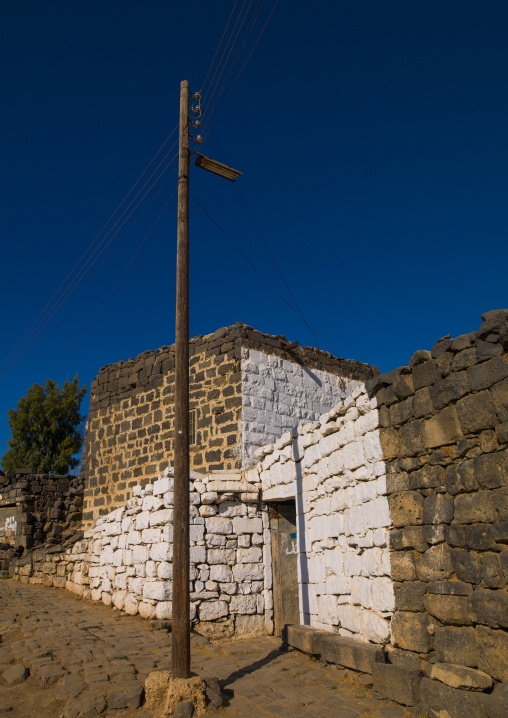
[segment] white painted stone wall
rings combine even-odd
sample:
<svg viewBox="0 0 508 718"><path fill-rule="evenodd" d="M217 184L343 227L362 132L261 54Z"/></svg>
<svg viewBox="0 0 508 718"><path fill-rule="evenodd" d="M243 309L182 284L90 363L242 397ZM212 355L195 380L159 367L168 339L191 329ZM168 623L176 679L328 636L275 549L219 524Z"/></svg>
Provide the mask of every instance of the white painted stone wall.
<svg viewBox="0 0 508 718"><path fill-rule="evenodd" d="M255 465L254 453L256 449L274 441L287 431L309 421L314 420L337 404L337 402L348 397L361 382L336 376L326 372L307 368L291 361L256 350L242 348L242 387L243 409L242 439L244 467Z"/></svg>
<svg viewBox="0 0 508 718"><path fill-rule="evenodd" d="M298 532L298 573L301 623L377 643L388 642L390 633L390 619L395 606L388 545L388 528L391 524L386 491L386 469L381 450L378 411L367 395L363 384L358 383L352 395L316 420L284 435L274 444L259 449L256 454L260 461L251 474L257 473L262 482L263 501L282 500L294 497L296 501Z"/></svg>
<svg viewBox="0 0 508 718"><path fill-rule="evenodd" d="M270 544L267 522L263 521L259 497L260 484L252 485L239 474L216 472L206 475L191 472L190 493L190 541L191 618L198 631L207 635L219 635L271 633L273 629L273 611L271 605L271 592L264 590L271 581L271 556L263 547ZM66 588L87 598L115 606L129 614L139 614L147 618L172 618L173 469L168 469L159 479L143 488L137 486L124 506L97 520L94 527L85 532L84 540L68 551L68 561L74 561Z"/></svg>

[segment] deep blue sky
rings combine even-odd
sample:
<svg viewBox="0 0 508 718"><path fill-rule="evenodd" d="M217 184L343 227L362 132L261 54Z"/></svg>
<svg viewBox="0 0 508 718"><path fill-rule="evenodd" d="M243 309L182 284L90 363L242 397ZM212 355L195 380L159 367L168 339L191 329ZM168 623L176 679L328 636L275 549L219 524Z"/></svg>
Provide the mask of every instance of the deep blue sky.
<svg viewBox="0 0 508 718"><path fill-rule="evenodd" d="M506 306L508 143L507 59L508 5L503 1L478 1L281 0L214 126L227 160L245 175L238 181L257 222L309 323L337 355L369 361L385 371L408 362L415 349L430 348L439 337L477 329L482 311ZM0 364L16 345L86 250L178 121L180 80L188 79L194 92L201 86L234 3L230 0L184 2L115 0L78 2L30 0L3 5L0 32L2 170L1 174L2 308ZM0 456L7 447L7 413L33 383L78 374L87 387L101 366L174 341L176 206L174 198L76 352L69 357L177 184L173 164L89 273L0 382ZM266 285L195 204L191 202L191 336L239 321L311 346L316 342L301 319ZM192 167L191 192L283 295L288 295L232 184ZM267 0L231 80L237 73L276 0ZM201 151L222 159L209 134ZM134 225L132 221L160 186L161 191ZM254 0L245 27L261 1Z"/></svg>

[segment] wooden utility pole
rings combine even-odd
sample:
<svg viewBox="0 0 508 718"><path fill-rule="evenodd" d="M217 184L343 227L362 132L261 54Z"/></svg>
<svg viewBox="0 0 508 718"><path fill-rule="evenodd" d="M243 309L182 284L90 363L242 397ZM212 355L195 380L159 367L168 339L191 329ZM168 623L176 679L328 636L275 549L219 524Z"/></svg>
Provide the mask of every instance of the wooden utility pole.
<svg viewBox="0 0 508 718"><path fill-rule="evenodd" d="M175 349L174 493L173 534L173 584L172 607L172 673L179 678L190 678L190 615L189 570L190 559L189 546L189 336L189 166L190 162L189 143L189 81L182 81L180 95L178 205L177 255Z"/></svg>

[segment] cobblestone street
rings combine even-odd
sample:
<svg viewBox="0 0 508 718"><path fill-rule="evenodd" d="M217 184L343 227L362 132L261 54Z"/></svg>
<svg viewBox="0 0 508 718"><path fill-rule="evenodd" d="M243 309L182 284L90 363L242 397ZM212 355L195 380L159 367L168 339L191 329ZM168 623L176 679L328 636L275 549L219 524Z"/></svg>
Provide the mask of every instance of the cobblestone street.
<svg viewBox="0 0 508 718"><path fill-rule="evenodd" d="M63 590L20 584L4 579L0 584L0 712L16 718L78 718L95 715L147 718L151 715L142 706L144 680L151 671L170 668L171 634L138 616L126 616L103 605L82 601ZM373 697L369 687L358 682L346 671L325 665L297 651L286 651L279 638L269 637L254 639L211 641L193 633L192 640L192 670L199 675L217 677L226 693L227 703L217 714L230 718L256 718L260 716L307 718L324 715L328 718L353 718L357 716L383 718L400 718L411 713L398 705Z"/></svg>

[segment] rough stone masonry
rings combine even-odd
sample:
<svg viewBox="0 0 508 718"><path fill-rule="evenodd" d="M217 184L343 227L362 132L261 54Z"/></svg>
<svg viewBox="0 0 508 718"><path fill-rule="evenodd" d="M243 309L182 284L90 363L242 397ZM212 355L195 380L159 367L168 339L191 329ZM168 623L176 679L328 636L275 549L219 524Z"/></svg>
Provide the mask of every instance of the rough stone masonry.
<svg viewBox="0 0 508 718"><path fill-rule="evenodd" d="M301 628L288 639L329 661L372 675L375 690L421 713L496 717L508 680L508 310L487 312L478 331L455 338L443 337L430 351L418 350L407 366L363 381L353 380L332 408L255 451L256 464L232 477L213 471L193 476L193 617L204 633L271 630L273 614L272 561L267 511L270 501L294 500L297 513L298 584ZM19 581L64 585L84 596L99 598L148 615L169 615L171 588L171 476L162 476L152 485L141 486L122 506L97 520L81 542L68 550L20 559L15 568Z"/></svg>
<svg viewBox="0 0 508 718"><path fill-rule="evenodd" d="M236 324L190 340L190 409L195 412L196 428L195 440L190 448L191 469L204 474L210 471L245 469L254 463L253 454L255 449L277 438L300 423L315 419L352 390L358 381L375 375L379 370L361 362L337 358L326 352L308 347L286 349L289 345L285 337L263 334L244 324ZM103 367L91 386L91 402L84 443L82 469L85 482L83 525L89 528L97 518L124 504L132 495L133 486L152 482L173 461L174 345L141 354L138 358Z"/></svg>

